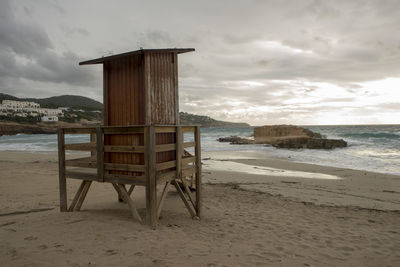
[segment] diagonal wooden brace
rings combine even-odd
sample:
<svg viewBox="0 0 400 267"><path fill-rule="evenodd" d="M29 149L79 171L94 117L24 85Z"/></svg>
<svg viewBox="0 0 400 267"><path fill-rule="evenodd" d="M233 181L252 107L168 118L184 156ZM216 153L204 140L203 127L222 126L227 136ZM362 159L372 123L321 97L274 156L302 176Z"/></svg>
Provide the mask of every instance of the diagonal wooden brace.
<svg viewBox="0 0 400 267"><path fill-rule="evenodd" d="M178 192L179 195L184 203L192 218L196 217L196 213L195 212L192 208L190 204L187 200L182 190L179 185L176 181L173 181L173 183Z"/></svg>
<svg viewBox="0 0 400 267"><path fill-rule="evenodd" d="M71 203L70 207L69 207L68 211L80 211L82 205L85 199L92 182L92 181L83 180L74 198Z"/></svg>
<svg viewBox="0 0 400 267"><path fill-rule="evenodd" d="M135 187L135 185L131 185L128 191L128 194L130 197Z"/></svg>
<svg viewBox="0 0 400 267"><path fill-rule="evenodd" d="M74 210L76 204L79 198L86 183L85 179L84 181L81 182L80 186L77 191L68 209L69 212L70 210L70 212Z"/></svg>
<svg viewBox="0 0 400 267"><path fill-rule="evenodd" d="M171 183L171 181L167 181L169 182L166 182L165 186L161 195L160 200L157 207L157 218L159 218L161 213L162 208L167 194L168 192L169 187Z"/></svg>
<svg viewBox="0 0 400 267"><path fill-rule="evenodd" d="M140 215L137 210L135 205L133 201L126 190L126 188L121 184L112 183L112 184L115 189L123 198L128 204L129 207L133 217L138 220L142 225L143 223L143 221Z"/></svg>
<svg viewBox="0 0 400 267"><path fill-rule="evenodd" d="M135 185L131 185L128 191L127 191L129 196L131 196L132 193L135 187ZM124 199L123 198L117 190L118 196L118 202L124 202ZM125 184L122 185L125 187Z"/></svg>
<svg viewBox="0 0 400 267"><path fill-rule="evenodd" d="M183 185L185 191L190 201L194 208L195 207L196 207L195 203L192 198L190 189L189 188L187 184L186 178L185 177L181 177L181 179L180 179Z"/></svg>

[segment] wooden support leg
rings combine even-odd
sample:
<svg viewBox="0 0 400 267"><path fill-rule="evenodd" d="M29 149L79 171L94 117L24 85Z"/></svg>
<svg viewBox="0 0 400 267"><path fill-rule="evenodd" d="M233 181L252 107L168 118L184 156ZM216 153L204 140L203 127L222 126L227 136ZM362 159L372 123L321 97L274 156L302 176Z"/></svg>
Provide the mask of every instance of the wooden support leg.
<svg viewBox="0 0 400 267"><path fill-rule="evenodd" d="M116 190L118 194L118 202L122 203L123 201L124 203L124 199L120 192ZM122 184L123 187L126 187L124 186L126 185Z"/></svg>
<svg viewBox="0 0 400 267"><path fill-rule="evenodd" d="M80 186L77 191L74 198L71 203L68 209L68 211L73 211L78 200L81 194L86 183L85 179L80 185Z"/></svg>
<svg viewBox="0 0 400 267"><path fill-rule="evenodd" d="M202 187L202 182L201 151L200 128L200 127L196 125L195 132L195 160L196 172L195 176L196 190L196 213L199 218L201 218L202 204L202 190L201 185Z"/></svg>
<svg viewBox="0 0 400 267"><path fill-rule="evenodd" d="M86 197L88 191L91 185L92 181L85 181L85 184L82 191L79 199L74 210L76 211L80 211L82 205Z"/></svg>
<svg viewBox="0 0 400 267"><path fill-rule="evenodd" d="M146 194L146 221L149 226L154 227L156 226L158 217L157 216L157 200L156 167L155 134L155 130L153 126L145 127L145 170L146 182L145 186Z"/></svg>
<svg viewBox="0 0 400 267"><path fill-rule="evenodd" d="M67 196L66 181L66 177L65 173L66 169L65 164L65 146L64 148L65 142L64 131L61 127L58 130L58 152L59 174L59 183L60 205L60 211L62 212L66 212L67 210Z"/></svg>
<svg viewBox="0 0 400 267"><path fill-rule="evenodd" d="M127 191L129 196L131 196L132 193L135 187L135 185L131 185L128 191ZM118 192L117 191L118 195L118 201L122 203L123 202L127 203L124 201L124 199L120 193ZM125 188L127 187L123 184L123 185Z"/></svg>
<svg viewBox="0 0 400 267"><path fill-rule="evenodd" d="M129 196L131 196L132 193L135 187L135 185L131 185L128 191L127 191ZM120 203L124 202L124 199L121 194L117 191L118 195L118 202L122 202ZM123 184L123 185L125 188L127 187Z"/></svg>
<svg viewBox="0 0 400 267"><path fill-rule="evenodd" d="M157 211L157 218L159 218L161 213L162 208L164 203L164 201L168 192L169 186L171 182L172 181L168 181L165 186L162 193L158 204Z"/></svg>
<svg viewBox="0 0 400 267"><path fill-rule="evenodd" d="M130 197L126 189L123 185L119 184L112 183L112 184L114 187L120 194L128 204L129 207L133 217L138 220L142 225L143 223L143 221L140 215L137 211L136 207L134 203Z"/></svg>
<svg viewBox="0 0 400 267"><path fill-rule="evenodd" d="M192 218L196 216L195 210L194 212L191 206L189 202L187 200L182 190L179 185L176 181L173 181L173 183L178 192L179 195L184 203Z"/></svg>

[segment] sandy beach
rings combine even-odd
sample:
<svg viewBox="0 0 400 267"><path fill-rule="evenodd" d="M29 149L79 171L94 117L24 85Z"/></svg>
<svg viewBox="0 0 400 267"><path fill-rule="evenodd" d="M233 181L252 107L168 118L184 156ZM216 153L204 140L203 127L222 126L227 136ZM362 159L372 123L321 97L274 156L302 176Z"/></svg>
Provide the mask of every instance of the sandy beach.
<svg viewBox="0 0 400 267"><path fill-rule="evenodd" d="M132 219L126 204L118 203L116 193L109 184L94 183L80 212L60 213L58 208L58 172L57 157L55 153L0 152L0 253L3 266L266 266L400 266L400 176L298 163L269 157L265 152L223 152L203 153L204 211L202 220L192 220L174 190L168 194L159 225L156 230L139 224ZM134 190L134 200L139 207L139 212L144 213L144 192L141 187ZM70 201L78 185L78 181L68 179L68 191Z"/></svg>

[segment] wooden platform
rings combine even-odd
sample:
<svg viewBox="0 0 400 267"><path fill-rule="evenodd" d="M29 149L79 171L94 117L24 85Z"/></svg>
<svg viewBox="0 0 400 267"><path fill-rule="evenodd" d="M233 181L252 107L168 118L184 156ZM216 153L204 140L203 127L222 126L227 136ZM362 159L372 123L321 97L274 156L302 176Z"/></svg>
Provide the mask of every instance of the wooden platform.
<svg viewBox="0 0 400 267"><path fill-rule="evenodd" d="M111 183L118 194L119 198L124 200L128 205L134 218L142 223L146 223L151 226L156 226L168 191L171 185L174 186L191 216L201 218L201 159L200 126L147 125L132 126L117 127L111 126L72 128L59 128L58 133L60 208L61 212L79 210L93 181ZM131 197L135 186L146 186L146 216L145 220L141 218ZM143 145L105 145L104 140L110 136L117 136L119 135L140 137L143 141ZM67 193L66 186L67 178L83 180L70 205L67 204ZM65 134L85 134L90 135L90 143L65 143ZM68 150L83 151L90 152L90 156L76 159L66 160L65 153ZM156 145L157 135L166 133L174 134L176 140L172 143ZM174 160L156 163L158 154L166 151L175 152ZM141 154L143 164L127 164L126 159L132 154ZM160 196L157 195L157 188L160 184L164 187ZM194 150L193 155L185 150L190 148ZM122 155L119 157L111 156L114 154ZM196 190L193 194L189 187ZM185 142L185 137L191 140ZM125 185L130 185L129 190ZM117 162L120 157L121 161Z"/></svg>

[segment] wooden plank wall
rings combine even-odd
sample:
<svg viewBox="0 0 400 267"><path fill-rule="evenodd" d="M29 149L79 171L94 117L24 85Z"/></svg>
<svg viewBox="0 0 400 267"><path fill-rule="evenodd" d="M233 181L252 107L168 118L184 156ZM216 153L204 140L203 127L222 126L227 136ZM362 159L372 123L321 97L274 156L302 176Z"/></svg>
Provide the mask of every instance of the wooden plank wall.
<svg viewBox="0 0 400 267"><path fill-rule="evenodd" d="M176 116L176 107L178 104L175 95L177 93L177 89L175 86L175 81L177 74L175 71L175 61L174 54L168 53L154 53L149 55L150 62L150 66L151 110L151 121L153 124L170 125L177 125Z"/></svg>
<svg viewBox="0 0 400 267"><path fill-rule="evenodd" d="M112 126L143 125L148 124L175 125L179 123L179 112L177 53L151 53L143 55L133 55L126 57L117 59L104 63L104 126ZM140 164L144 164L144 159L142 154L130 153L106 153L104 159L105 163ZM143 135L115 135L105 137L105 145L144 145L144 140ZM175 133L158 133L155 141L157 145L175 143ZM158 152L156 156L156 162L160 163L168 161L175 160L175 154L172 150L165 152ZM115 171L111 173L121 174L140 175L137 173Z"/></svg>
<svg viewBox="0 0 400 267"><path fill-rule="evenodd" d="M104 126L110 126L145 125L144 106L143 65L143 55L133 55L128 57L122 58L104 63L104 118ZM144 164L144 155L135 153L105 153L105 163ZM135 135L105 135L105 145L144 145L143 135L137 134ZM137 175L138 173L114 171L111 173Z"/></svg>
<svg viewBox="0 0 400 267"><path fill-rule="evenodd" d="M150 61L150 90L151 124L174 125L178 124L179 113L178 92L177 54L173 53L153 53L148 55L147 59ZM156 139L156 144L158 145L174 143L176 142L174 133L158 133ZM168 151L166 152L159 152L156 156L156 162L159 163L167 161L175 160L175 151Z"/></svg>

